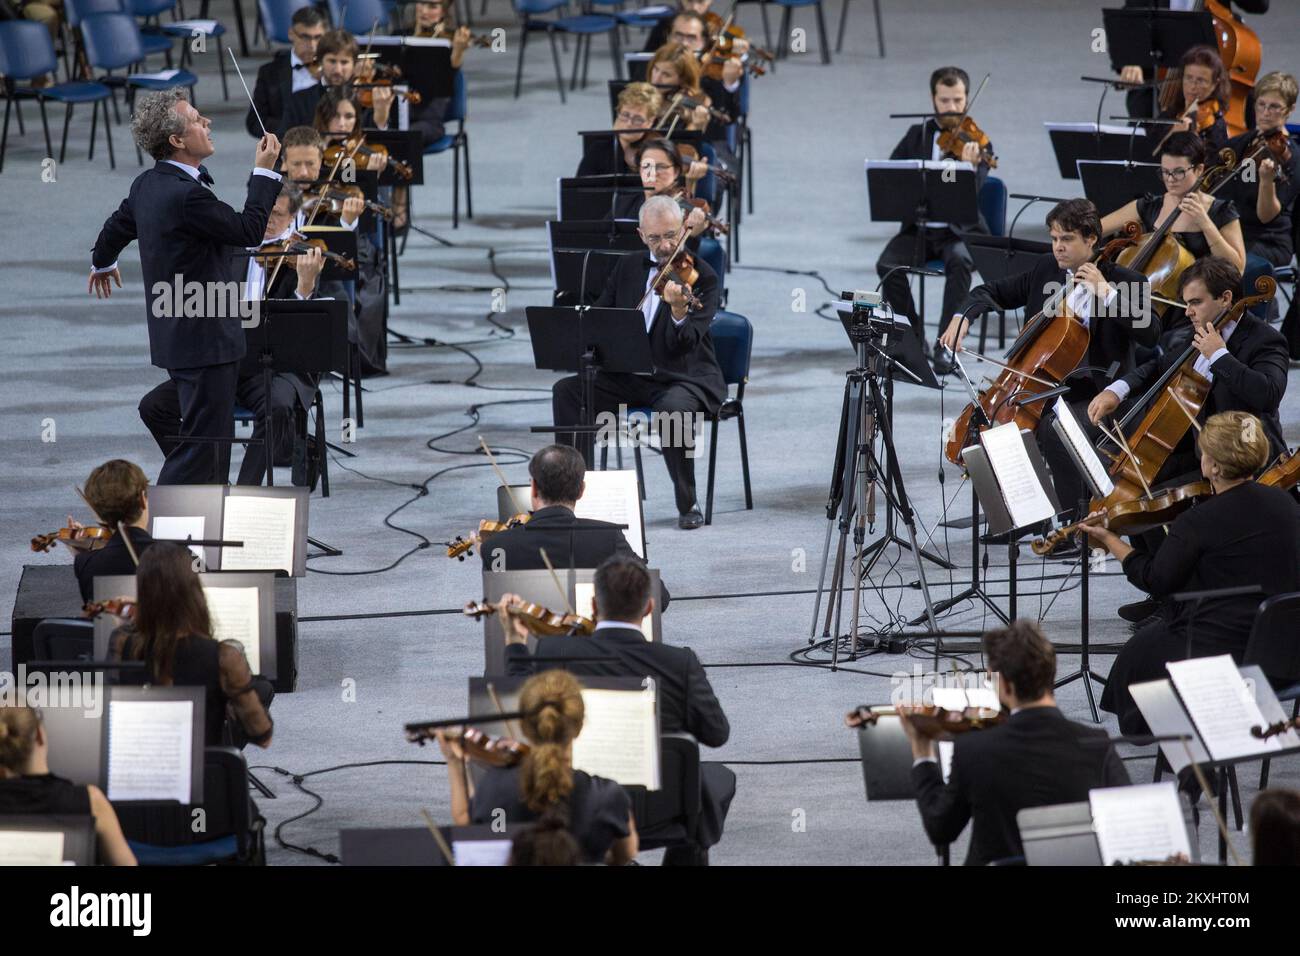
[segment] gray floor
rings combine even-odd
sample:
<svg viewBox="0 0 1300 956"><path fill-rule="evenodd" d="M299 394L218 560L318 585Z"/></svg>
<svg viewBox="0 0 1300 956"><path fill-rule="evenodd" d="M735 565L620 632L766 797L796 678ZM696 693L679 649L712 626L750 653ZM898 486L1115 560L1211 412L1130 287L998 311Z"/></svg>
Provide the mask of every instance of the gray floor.
<svg viewBox="0 0 1300 956"><path fill-rule="evenodd" d="M755 211L744 226L743 264L729 276L730 307L754 320L756 340L747 401L756 509L744 511L734 426L723 429L715 524L688 535L676 530L670 488L659 461L649 461L646 517L650 551L677 599L665 620L668 640L696 648L733 724L732 740L714 756L735 766L740 786L715 863L926 864L934 859L910 803L865 805L854 737L840 722L849 706L888 700L890 675L927 664L927 657L870 657L839 673L789 664L789 654L807 645L843 372L853 359L841 330L813 313L832 290L875 285L873 262L892 229L868 219L861 161L886 156L905 127L885 114L928 109L926 81L933 66L956 61L977 77L994 74L974 113L994 141L1011 191L1073 196L1078 184L1060 181L1041 121L1091 119L1099 92L1076 78L1106 71L1105 58L1090 52L1091 31L1100 22L1095 4L990 0L972 17L968 5L923 1L884 4L888 60L878 60L869 6L854 5L844 54L821 66L811 11L796 11L795 25L810 28L812 54L795 58L754 85ZM390 323L397 331L470 345L484 367L473 388L459 384L477 368L463 353L448 348L393 350L390 377L371 380L351 475L336 461L332 498L312 500L311 533L344 549L344 557L315 561L315 572L300 584L302 674L298 691L275 701L275 745L249 759L299 773L356 761L434 759L402 741L402 722L464 712L466 677L482 672L480 627L452 612L479 591L477 570L427 549L378 574L416 540L382 523L433 472L466 462L477 431L496 447L537 448L528 426L549 422L549 374L533 371L522 309L550 298L543 221L553 214L555 177L571 174L578 157L577 131L606 123L608 59L597 40L590 87L560 106L543 45L530 49L524 96L512 100L514 27L509 54L469 53L475 220L452 232L445 160L430 160L431 184L416 191L417 224L455 243L449 248L414 234L401 265L405 294ZM99 226L137 174L123 127L115 127L119 168L84 162L87 125L78 125L56 183L41 182L39 127L28 105L26 139L13 136L1 186L6 371L0 381L0 514L10 546L0 553L0 611L8 613L22 564L68 561L67 552L31 556L25 540L82 511L72 487L107 457L130 457L155 475L161 460L134 412L139 397L163 376L148 364L137 253L123 256L125 290L105 304L85 296L88 252ZM378 766L312 777L306 785L325 800L320 811L285 830L287 840L334 852L340 827L418 824L420 806L447 817L446 772L439 766ZM969 507L955 470L940 464L941 422L961 407L963 397L900 387L896 407L900 460L924 528ZM471 528L494 508L494 475L479 467L441 476L393 521L438 543ZM210 163L223 198L238 204L252 152L239 99L220 102L214 56L200 57L200 106L213 117L218 151ZM1063 567L1025 561L1023 591L1044 590L1045 628L1060 643L1077 642L1081 623L1075 582L1043 581ZM1300 12L1285 8L1253 21L1264 42L1265 69L1294 68L1300 55ZM1128 633L1109 611L1136 593L1114 577L1094 581L1092 636L1113 643ZM278 798L260 803L273 825L311 807L284 776L262 771ZM446 287L494 287L488 256L509 282L507 337L485 323L491 293ZM907 613L921 608L906 560L876 579ZM968 565L968 537L937 531L932 545ZM970 604L944 619L950 627L980 628L989 617ZM1078 681L1060 693L1066 714L1085 719L1087 706ZM467 425L472 403L482 404L480 424L428 448L428 438ZM930 571L930 583L940 595L968 574ZM1274 768L1277 784L1298 784L1293 761ZM739 22L761 37L758 11L746 4ZM271 844L274 864L311 862ZM863 610L882 619L885 603L868 593ZM1025 232L1039 232L1042 212L1034 208L1024 218ZM1150 759L1131 763L1134 778L1150 778ZM338 392L326 396L332 422L340 415ZM1022 596L1022 612L1038 613L1041 600ZM1284 421L1295 421L1295 393L1284 404ZM342 686L355 680L356 701L344 703ZM1078 667L1077 657L1061 657L1061 674ZM504 22L505 4L497 2L490 23ZM1205 820L1200 831L1207 851L1214 835ZM505 466L513 481L526 474L518 463ZM1254 793L1250 771L1242 779L1247 801ZM801 289L809 311L791 311ZM940 293L931 287L931 323Z"/></svg>

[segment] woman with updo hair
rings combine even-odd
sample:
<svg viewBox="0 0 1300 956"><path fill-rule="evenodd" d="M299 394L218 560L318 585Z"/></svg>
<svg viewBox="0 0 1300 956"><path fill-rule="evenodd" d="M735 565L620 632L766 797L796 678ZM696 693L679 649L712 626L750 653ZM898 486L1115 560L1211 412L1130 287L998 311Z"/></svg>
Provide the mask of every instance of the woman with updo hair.
<svg viewBox="0 0 1300 956"><path fill-rule="evenodd" d="M529 715L518 721L531 750L519 765L509 768L487 768L471 796L468 790L464 754L458 743L440 732L437 737L447 761L451 790L452 819L459 825L496 823L503 811L507 823L529 823L552 818L562 819L580 848L584 862L623 865L635 857L638 849L638 838L628 796L619 783L572 769L572 744L581 731L585 712L580 683L568 671L550 670L527 679L520 692L519 710Z"/></svg>
<svg viewBox="0 0 1300 956"><path fill-rule="evenodd" d="M1084 526L1091 539L1121 561L1124 574L1135 586L1161 601L1176 593L1258 585L1263 593L1171 605L1162 617L1138 631L1115 658L1101 702L1102 709L1118 715L1122 734L1146 734L1148 729L1128 690L1131 684L1165 677L1167 661L1229 653L1240 664L1259 605L1270 595L1300 590L1300 520L1293 497L1279 488L1262 485L1253 480L1271 458L1268 438L1259 419L1243 411L1229 411L1210 416L1198 436L1201 472L1213 490L1210 496L1177 517L1168 527L1168 537L1154 554L1136 550L1097 521Z"/></svg>
<svg viewBox="0 0 1300 956"><path fill-rule="evenodd" d="M48 760L49 742L38 710L24 705L2 705L0 709L0 815L93 816L100 861L115 866L135 866L137 862L124 836L116 813L102 791L96 786L79 786L50 772Z"/></svg>

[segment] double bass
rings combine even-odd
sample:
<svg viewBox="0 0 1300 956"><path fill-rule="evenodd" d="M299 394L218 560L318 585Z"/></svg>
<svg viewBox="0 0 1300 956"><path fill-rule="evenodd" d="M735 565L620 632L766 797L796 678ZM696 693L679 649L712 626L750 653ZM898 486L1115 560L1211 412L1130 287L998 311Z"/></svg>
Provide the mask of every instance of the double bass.
<svg viewBox="0 0 1300 956"><path fill-rule="evenodd" d="M1261 64L1262 51L1258 35L1231 12L1227 4L1214 0L1197 0L1192 10L1210 12L1218 52L1229 81L1229 99L1225 113L1225 119L1230 137L1238 135L1249 129L1246 120L1246 105L1252 94ZM1169 85L1176 86L1181 79L1181 68L1172 68L1158 77L1163 81L1174 81Z"/></svg>

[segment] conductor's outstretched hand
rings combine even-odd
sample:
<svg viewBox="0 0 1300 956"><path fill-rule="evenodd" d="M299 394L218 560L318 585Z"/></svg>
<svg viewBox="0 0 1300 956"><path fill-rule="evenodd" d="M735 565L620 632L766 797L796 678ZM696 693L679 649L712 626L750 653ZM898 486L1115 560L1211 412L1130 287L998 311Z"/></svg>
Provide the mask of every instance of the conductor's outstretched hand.
<svg viewBox="0 0 1300 956"><path fill-rule="evenodd" d="M274 169L280 153L281 147L280 141L274 134L266 133L259 142L256 149L255 168Z"/></svg>
<svg viewBox="0 0 1300 956"><path fill-rule="evenodd" d="M88 294L93 294L98 298L105 299L111 297L113 280L118 288L122 288L122 283L120 273L116 267L110 271L97 274L92 271L88 284Z"/></svg>

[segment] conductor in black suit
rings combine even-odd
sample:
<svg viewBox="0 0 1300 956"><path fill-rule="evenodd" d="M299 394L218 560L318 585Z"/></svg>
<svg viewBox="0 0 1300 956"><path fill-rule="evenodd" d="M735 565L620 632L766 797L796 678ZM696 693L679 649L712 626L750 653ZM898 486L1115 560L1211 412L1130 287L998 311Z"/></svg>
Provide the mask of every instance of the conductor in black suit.
<svg viewBox="0 0 1300 956"><path fill-rule="evenodd" d="M228 476L231 439L238 367L246 349L242 323L245 313L228 246L257 246L280 188L281 176L273 170L281 145L270 133L259 142L244 209L239 213L219 200L210 188L211 178L200 163L214 152L208 121L185 98L182 90L170 90L140 97L131 126L138 145L158 161L134 180L129 195L105 223L94 246L88 291L103 299L111 295L112 282L122 287L116 259L129 242L139 239L152 363L167 370L179 393L185 437L218 439L182 442L167 459L158 477L158 484L224 483Z"/></svg>
<svg viewBox="0 0 1300 956"><path fill-rule="evenodd" d="M1086 199L1070 199L1058 204L1045 216L1053 250L1036 258L1028 271L980 285L972 290L961 312L954 314L939 343L948 350L959 350L973 315L996 310L1024 309L1027 320L1048 309L1048 315L1057 315L1063 299L1072 314L1088 328L1088 350L1079 364L1067 377L1070 390L1064 397L1078 420L1096 436L1100 431L1087 423L1087 404L1111 381L1106 372L1115 364L1122 375L1135 368L1135 346L1155 346L1161 330L1150 312L1149 289L1145 275L1107 261L1098 265L1092 261L1101 235L1101 222L1096 207ZM1076 467L1051 424L1052 416L1045 409L1035 436L1051 471L1058 500L1065 512L1074 509L1085 492ZM936 357L936 367L946 362L946 352Z"/></svg>
<svg viewBox="0 0 1300 956"><path fill-rule="evenodd" d="M926 833L935 845L953 843L970 821L973 827L966 865L985 865L996 860L1024 855L1016 818L1020 809L1084 801L1091 789L1129 785L1130 779L1105 731L1067 720L1057 707L1052 691L1056 673L1055 649L1034 623L1020 618L1007 627L988 632L983 639L988 670L995 674L1001 706L1009 715L1004 724L956 736L948 783L944 784L934 741L920 736L904 715L900 720L911 741L914 762L911 776Z"/></svg>
<svg viewBox="0 0 1300 956"><path fill-rule="evenodd" d="M575 516L575 506L585 491L585 461L572 446L550 445L535 454L529 462L531 504L531 516L526 524L493 535L479 548L484 572L544 570L543 550L554 568L596 568L607 558L615 555L640 560L619 527L609 522ZM666 610L669 600L669 591L660 581L660 606Z"/></svg>
<svg viewBox="0 0 1300 956"><path fill-rule="evenodd" d="M704 747L724 746L730 735L730 724L695 653L691 649L647 641L638 623L653 610L649 574L638 558L617 555L604 561L594 576L593 612L597 625L592 637L540 637L535 654L547 660L542 669L562 666L576 675L652 677L656 680L661 734L688 732ZM707 862L707 850L721 838L726 814L735 792L736 775L722 763L701 763L702 807L697 831L691 845L669 847L664 864L691 864ZM527 632L517 620L505 621L507 674L528 676L537 670L527 647ZM640 830L643 844L648 840L675 841L683 835L677 826L662 831L657 828ZM563 664L555 663L569 657L576 659Z"/></svg>
<svg viewBox="0 0 1300 956"><path fill-rule="evenodd" d="M291 50L277 52L272 59L259 68L252 96L253 104L246 117L246 127L250 135L260 139L264 123L266 130L277 132L286 128L282 123L292 94L319 85L309 66L316 61L316 45L326 32L327 19L319 8L309 5L294 11L289 31Z"/></svg>
<svg viewBox="0 0 1300 956"><path fill-rule="evenodd" d="M598 373L595 380L593 416L638 407L653 408L665 460L674 488L680 528L688 530L702 526L704 520L697 504L693 461L696 422L703 412L716 413L726 396L726 386L713 349L709 328L720 303L717 276L700 258L694 261L700 277L691 289L699 304L690 306L683 285L669 280L662 298L650 288L660 260L666 260L678 246L683 230L682 212L676 201L666 196L653 196L641 207L638 232L652 256L622 255L595 306L640 309L644 315L655 370L652 375ZM553 388L553 413L556 426L579 423L582 387L577 375L559 380ZM573 444L573 433L558 432L556 440Z"/></svg>

